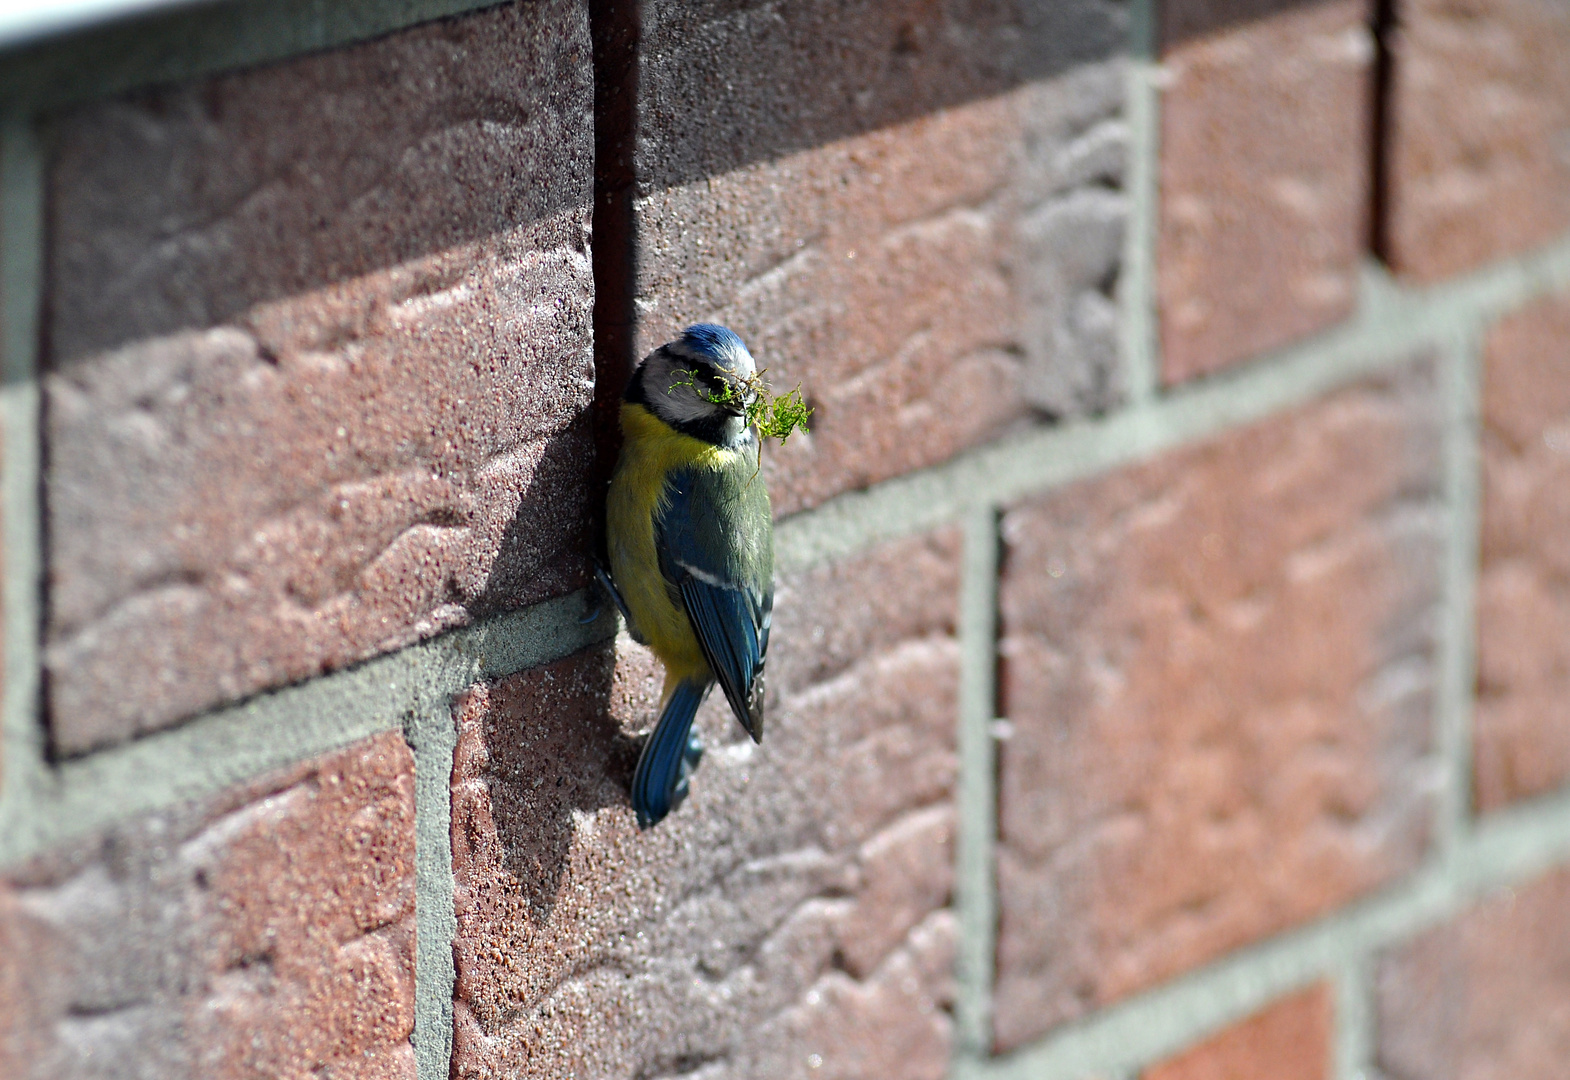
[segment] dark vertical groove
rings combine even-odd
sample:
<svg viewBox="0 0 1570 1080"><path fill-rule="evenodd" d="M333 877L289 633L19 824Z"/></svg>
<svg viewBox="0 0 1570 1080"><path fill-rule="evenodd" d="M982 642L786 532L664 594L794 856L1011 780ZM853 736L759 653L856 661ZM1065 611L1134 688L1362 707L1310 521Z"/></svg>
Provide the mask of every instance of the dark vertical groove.
<svg viewBox="0 0 1570 1080"><path fill-rule="evenodd" d="M1001 940L1001 903L997 881L998 853L1003 844L1004 757L1008 747L994 727L996 720L1008 720L1014 712L1006 700L1007 660L1003 646L1006 629L1004 617L1003 596L1010 553L1004 529L1004 509L995 506L990 510L991 620L987 630L991 652L990 676L990 699L986 704L987 747L990 753L990 797L988 809L991 827L986 872L993 882L988 892L990 949L983 1045L994 1054L1001 1052L994 1021L997 974L1003 964L999 952Z"/></svg>
<svg viewBox="0 0 1570 1080"><path fill-rule="evenodd" d="M49 437L47 375L52 366L53 353L55 254L51 240L57 231L57 210L49 182L56 151L42 120L35 120L35 145L41 170L38 212L37 306L30 374L38 386L35 436L37 445L36 508L37 520L36 611L37 639L37 721L44 729L43 747L46 760L53 764L63 759L53 722L52 681L46 660L53 594L48 586L52 559L49 478L52 446Z"/></svg>
<svg viewBox="0 0 1570 1080"><path fill-rule="evenodd" d="M1144 0L1131 6L1129 45L1133 58L1138 61L1159 62L1165 50L1166 43L1163 36L1165 25L1165 4L1160 0Z"/></svg>
<svg viewBox="0 0 1570 1080"><path fill-rule="evenodd" d="M1391 38L1396 31L1397 17L1395 0L1375 0L1371 29L1376 50L1372 77L1370 139L1370 193L1368 213L1368 245L1372 255L1388 265L1391 259L1389 228L1390 168L1390 140L1392 133L1394 59Z"/></svg>
<svg viewBox="0 0 1570 1080"><path fill-rule="evenodd" d="M635 244L634 196L639 27L638 0L589 0L595 86L594 107L595 143L594 205L592 212L592 263L595 291L593 326L596 381L593 410L596 456L591 480L596 517L601 516L604 492L620 446L618 404L634 363ZM603 549L603 522L596 520L596 549Z"/></svg>

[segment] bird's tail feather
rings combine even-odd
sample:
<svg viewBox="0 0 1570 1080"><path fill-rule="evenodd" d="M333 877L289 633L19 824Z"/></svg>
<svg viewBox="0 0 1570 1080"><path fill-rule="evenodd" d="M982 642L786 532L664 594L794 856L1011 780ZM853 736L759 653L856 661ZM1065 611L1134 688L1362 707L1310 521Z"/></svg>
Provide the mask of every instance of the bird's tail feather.
<svg viewBox="0 0 1570 1080"><path fill-rule="evenodd" d="M687 791L687 776L696 763L696 755L689 751L689 736L696 712L712 688L712 680L699 681L681 680L668 690L660 717L643 748L633 777L631 799L641 829L652 827L680 804Z"/></svg>

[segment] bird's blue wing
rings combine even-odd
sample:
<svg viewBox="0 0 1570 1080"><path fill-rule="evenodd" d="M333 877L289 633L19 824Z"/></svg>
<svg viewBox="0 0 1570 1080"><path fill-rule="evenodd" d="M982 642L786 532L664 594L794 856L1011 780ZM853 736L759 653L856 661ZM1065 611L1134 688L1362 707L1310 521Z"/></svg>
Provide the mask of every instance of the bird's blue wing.
<svg viewBox="0 0 1570 1080"><path fill-rule="evenodd" d="M761 737L762 695L762 673L767 636L762 620L767 617L743 590L716 586L687 575L679 585L684 606L706 657L737 717L755 738Z"/></svg>
<svg viewBox="0 0 1570 1080"><path fill-rule="evenodd" d="M706 469L679 470L667 480L668 501L656 519L656 535L662 573L677 593L708 663L738 718L754 739L761 739L763 712L763 676L772 612L772 524L767 497L752 465L730 472Z"/></svg>

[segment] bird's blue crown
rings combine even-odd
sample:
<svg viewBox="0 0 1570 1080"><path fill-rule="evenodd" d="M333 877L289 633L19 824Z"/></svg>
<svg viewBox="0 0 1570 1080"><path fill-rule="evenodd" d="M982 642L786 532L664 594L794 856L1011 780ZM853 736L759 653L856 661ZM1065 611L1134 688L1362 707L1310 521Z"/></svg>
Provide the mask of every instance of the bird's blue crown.
<svg viewBox="0 0 1570 1080"><path fill-rule="evenodd" d="M750 354L741 338L728 328L719 325L701 323L690 326L684 330L677 344L682 347L676 351L687 353L695 358L703 358L727 368L735 368L744 357L750 359Z"/></svg>

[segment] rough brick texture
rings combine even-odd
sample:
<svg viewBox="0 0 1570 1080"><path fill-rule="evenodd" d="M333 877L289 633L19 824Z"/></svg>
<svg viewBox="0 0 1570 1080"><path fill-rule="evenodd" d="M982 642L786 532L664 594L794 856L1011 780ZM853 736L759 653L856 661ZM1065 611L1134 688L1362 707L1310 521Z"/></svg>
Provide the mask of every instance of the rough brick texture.
<svg viewBox="0 0 1570 1080"><path fill-rule="evenodd" d="M414 913L413 760L403 737L393 732L204 802L130 821L91 841L70 846L0 879L0 1074L11 1080L85 1080L110 1077L157 1077L161 1080L232 1080L311 1076L334 1080L412 1080Z"/></svg>
<svg viewBox="0 0 1570 1080"><path fill-rule="evenodd" d="M1332 1080L1333 1000L1329 988L1321 984L1276 1002L1251 1017L1220 1032L1196 1046L1143 1072L1140 1080Z"/></svg>
<svg viewBox="0 0 1570 1080"><path fill-rule="evenodd" d="M1394 269L1417 280L1434 280L1543 244L1570 226L1570 157L1564 150L1570 135L1570 9L1556 0L1405 0L1396 6L1400 25L1393 36L1394 76L1390 110L1387 254Z"/></svg>
<svg viewBox="0 0 1570 1080"><path fill-rule="evenodd" d="M1354 306L1358 264L1367 231L1370 94L1373 50L1364 0L1308 4L1276 3L1246 19L1211 28L1188 25L1212 5L1189 0L1167 0L1163 9L1169 28L1161 103L1160 224L1158 243L1158 291L1163 378L1168 384L1217 370L1343 320Z"/></svg>
<svg viewBox="0 0 1570 1080"><path fill-rule="evenodd" d="M801 387L816 410L812 432L771 455L767 468L777 511L787 512L906 470L940 461L1025 417L1031 405L1056 415L1101 410L1121 397L1113 298L1126 214L1122 75L1110 57L1121 44L1124 11L1105 0L966 5L759 2L731 5L645 0L636 161L638 265L636 353L640 356L698 318L722 321L742 334L776 385Z"/></svg>
<svg viewBox="0 0 1570 1080"><path fill-rule="evenodd" d="M1425 845L1434 640L1441 542L1439 415L1432 369L1421 364L1162 458L1068 488L1009 512L1001 593L1004 711L1014 731L1001 748L998 871L1000 911L995 1018L997 1045L1014 1048L1060 1022L1219 956L1228 949L1329 911L1413 868Z"/></svg>
<svg viewBox="0 0 1570 1080"><path fill-rule="evenodd" d="M1483 518L1477 606L1478 687L1474 716L1476 800L1485 810L1556 788L1570 778L1570 298L1545 300L1499 324L1487 340L1483 398Z"/></svg>
<svg viewBox="0 0 1570 1080"><path fill-rule="evenodd" d="M592 169L590 53L583 0L533 0L324 55L87 108L54 126L51 172L50 309L46 414L49 599L46 653L54 742L72 753L168 724L200 709L396 647L486 612L565 592L583 582L584 467L593 450L584 417L593 388L587 219Z"/></svg>
<svg viewBox="0 0 1570 1080"><path fill-rule="evenodd" d="M458 703L459 742L453 774L453 843L457 896L455 1077L531 1076L943 1077L948 1065L955 753L957 540L944 536L902 542L782 582L776 610L767 733L761 746L752 745L716 697L699 715L708 750L687 801L655 830L638 832L625 792L637 749L630 732L651 722L659 688L658 663L628 641L476 688Z"/></svg>
<svg viewBox="0 0 1570 1080"><path fill-rule="evenodd" d="M1497 893L1457 920L1433 929L1384 957L1378 972L1378 1063L1388 1080L1560 1080L1570 1057L1570 872L1561 870L1533 884Z"/></svg>

